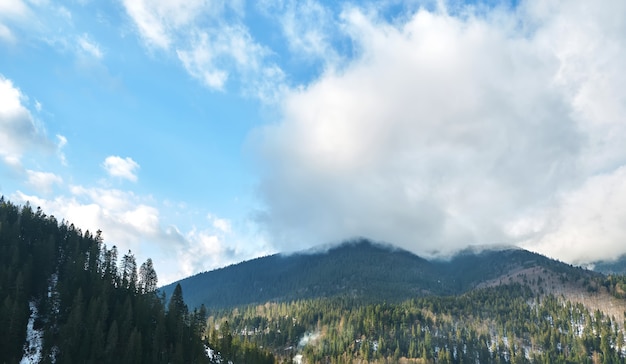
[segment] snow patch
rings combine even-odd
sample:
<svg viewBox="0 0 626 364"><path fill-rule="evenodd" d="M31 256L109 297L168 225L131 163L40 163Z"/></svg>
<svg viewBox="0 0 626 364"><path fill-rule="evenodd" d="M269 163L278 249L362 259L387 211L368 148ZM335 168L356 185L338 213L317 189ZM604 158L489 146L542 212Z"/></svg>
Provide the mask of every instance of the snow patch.
<svg viewBox="0 0 626 364"><path fill-rule="evenodd" d="M31 314L30 315L27 326L27 335L24 350L24 354L19 364L25 364L38 363L42 360L43 338L43 331L34 329L34 325L35 321L38 317L38 310L35 302L30 300L29 305Z"/></svg>

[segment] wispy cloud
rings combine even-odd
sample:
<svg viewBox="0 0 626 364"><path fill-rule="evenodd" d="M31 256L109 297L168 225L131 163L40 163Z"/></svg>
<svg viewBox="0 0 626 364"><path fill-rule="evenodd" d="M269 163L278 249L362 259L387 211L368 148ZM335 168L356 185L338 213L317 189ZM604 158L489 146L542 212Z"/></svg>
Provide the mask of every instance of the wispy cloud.
<svg viewBox="0 0 626 364"><path fill-rule="evenodd" d="M136 182L138 178L137 175L137 171L140 167L139 164L129 157L124 158L117 156L108 156L103 163L103 166L109 175L113 177L117 177L131 181Z"/></svg>
<svg viewBox="0 0 626 364"><path fill-rule="evenodd" d="M100 46L94 41L86 34L82 34L78 39L78 44L80 48L80 51L88 55L97 59L101 59L103 57L103 53Z"/></svg>
<svg viewBox="0 0 626 364"><path fill-rule="evenodd" d="M282 73L277 71L278 67L267 59L271 52L253 38L243 20L243 6L237 2L206 1L202 0L182 1L129 1L124 1L125 9L135 25L140 37L148 48L172 53L180 60L181 64L188 73L210 89L223 90L231 79L244 93L253 95L263 100L269 100L273 98L269 95L276 89L280 89L280 82L284 81L284 77L276 77ZM269 83L273 83L273 91L263 86Z"/></svg>
<svg viewBox="0 0 626 364"><path fill-rule="evenodd" d="M341 33L341 23L334 12L318 1L314 0L297 1L289 0L285 1L259 1L258 6L265 15L278 21L291 53L300 60L319 61L326 63L336 63L340 57L333 44Z"/></svg>
<svg viewBox="0 0 626 364"><path fill-rule="evenodd" d="M67 165L67 160L64 152L63 151L64 147L66 146L68 142L66 137L62 135L58 134L56 135L57 141L57 154L60 160L63 165Z"/></svg>
<svg viewBox="0 0 626 364"><path fill-rule="evenodd" d="M4 24L3 25L0 21L0 40L1 40L8 43L14 43L16 39L12 31Z"/></svg>
<svg viewBox="0 0 626 364"><path fill-rule="evenodd" d="M124 7L136 26L140 36L147 46L166 50L171 47L175 47L180 38L187 36L187 32L205 25L206 21L213 22L224 16L227 10L237 15L241 10L241 6L238 1L186 0L159 0L155 1L139 0L122 0Z"/></svg>

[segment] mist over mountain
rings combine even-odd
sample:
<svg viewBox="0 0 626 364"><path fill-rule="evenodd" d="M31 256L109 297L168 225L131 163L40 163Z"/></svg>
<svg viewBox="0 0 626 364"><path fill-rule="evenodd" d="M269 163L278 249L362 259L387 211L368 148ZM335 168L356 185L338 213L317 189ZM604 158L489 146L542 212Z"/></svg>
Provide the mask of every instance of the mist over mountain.
<svg viewBox="0 0 626 364"><path fill-rule="evenodd" d="M259 258L189 277L161 288L169 296L176 284L181 284L185 293L185 299L191 307L205 306L215 308L268 302L284 302L293 300L326 297L346 297L363 303L376 302L397 302L419 296L461 294L501 277L537 267L578 279L584 277L594 277L600 274L553 260L541 255L517 248L507 248L502 250L476 249L466 249L447 259L427 260L405 250L361 239L349 242L322 250L313 250L287 255L277 254Z"/></svg>
<svg viewBox="0 0 626 364"><path fill-rule="evenodd" d="M594 271L600 272L604 274L613 274L626 275L626 255L622 255L614 260L604 260L598 261L592 264Z"/></svg>

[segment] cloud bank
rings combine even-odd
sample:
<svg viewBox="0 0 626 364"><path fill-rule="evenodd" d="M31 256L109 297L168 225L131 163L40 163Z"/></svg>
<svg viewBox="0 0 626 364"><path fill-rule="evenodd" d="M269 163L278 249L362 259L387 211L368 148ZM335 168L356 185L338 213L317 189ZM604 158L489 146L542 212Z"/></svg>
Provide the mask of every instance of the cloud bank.
<svg viewBox="0 0 626 364"><path fill-rule="evenodd" d="M256 131L251 140L261 166L260 196L265 205L257 218L279 250L294 250L358 236L389 242L421 254L449 253L471 244L516 244L572 262L582 262L626 253L626 211L626 181L623 177L626 166L626 95L623 62L626 56L626 3L619 0L593 4L582 1L526 1L512 9L467 7L432 10L421 9L402 21L389 22L371 11L347 7L341 15L343 31L352 39L357 57L339 71L330 69L308 86L291 90L282 102L280 121Z"/></svg>

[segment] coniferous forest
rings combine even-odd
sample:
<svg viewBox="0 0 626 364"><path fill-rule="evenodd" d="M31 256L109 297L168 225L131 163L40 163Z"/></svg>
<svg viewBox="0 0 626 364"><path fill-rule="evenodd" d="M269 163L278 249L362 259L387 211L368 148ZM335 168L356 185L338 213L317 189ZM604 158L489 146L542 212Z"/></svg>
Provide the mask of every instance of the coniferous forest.
<svg viewBox="0 0 626 364"><path fill-rule="evenodd" d="M204 330L205 312L201 309L189 311L182 298L182 292L176 291L166 307L164 297L157 294L157 275L150 259L138 266L131 251L120 255L115 246L106 247L99 231L94 234L82 231L71 224L60 222L39 209L34 210L28 205L19 207L1 198L0 206L0 363L18 363L25 356L33 362L53 363L209 363L200 334Z"/></svg>
<svg viewBox="0 0 626 364"><path fill-rule="evenodd" d="M582 283L577 294L611 298L613 306L625 307L626 277L591 275L573 270L561 270L549 284L541 277L506 282L451 295L420 295L403 301L385 300L384 294L366 300L353 294L287 300L227 307L187 307L181 285L176 285L168 300L157 288L157 274L150 258L139 266L131 252L120 255L115 246L107 247L100 232L83 232L68 222L60 221L28 205L20 207L0 198L0 363L18 363L27 357L29 363L277 363L626 363L626 345L624 337L625 311L617 316L549 292L548 285ZM546 265L545 272L559 267Z"/></svg>
<svg viewBox="0 0 626 364"><path fill-rule="evenodd" d="M268 348L274 348L280 358L288 362L294 358L303 363L572 363L625 363L624 317L610 317L599 310L591 311L580 304L566 301L552 295L541 297L536 295L528 288L518 284L513 284L479 290L457 297L423 297L396 304L377 304L359 305L348 299L317 299L242 307L236 310L225 310L209 315L209 327L227 323L240 339Z"/></svg>

